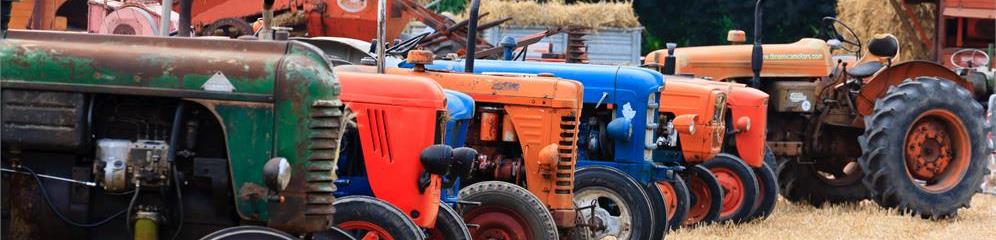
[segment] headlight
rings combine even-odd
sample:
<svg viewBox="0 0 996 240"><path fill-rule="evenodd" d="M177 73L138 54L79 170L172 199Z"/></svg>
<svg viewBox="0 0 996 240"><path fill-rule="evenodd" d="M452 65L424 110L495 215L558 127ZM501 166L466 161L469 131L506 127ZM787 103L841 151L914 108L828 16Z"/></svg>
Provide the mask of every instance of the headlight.
<svg viewBox="0 0 996 240"><path fill-rule="evenodd" d="M714 95L714 113L712 117L712 122L721 122L724 115L726 99L726 94L718 91L716 91Z"/></svg>
<svg viewBox="0 0 996 240"><path fill-rule="evenodd" d="M453 161L453 149L449 146L440 144L436 144L425 148L420 155L419 159L425 169L430 173L440 175L445 175L449 170L449 168Z"/></svg>
<svg viewBox="0 0 996 240"><path fill-rule="evenodd" d="M263 171L264 180L268 187L277 192L282 191L287 187L291 179L292 173L291 167L287 159L280 157L269 159L264 166Z"/></svg>

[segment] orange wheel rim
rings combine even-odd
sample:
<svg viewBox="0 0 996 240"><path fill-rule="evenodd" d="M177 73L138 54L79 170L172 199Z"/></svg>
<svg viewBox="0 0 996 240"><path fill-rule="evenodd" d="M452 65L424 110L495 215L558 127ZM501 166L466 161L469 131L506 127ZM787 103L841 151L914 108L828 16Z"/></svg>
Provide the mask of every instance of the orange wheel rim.
<svg viewBox="0 0 996 240"><path fill-rule="evenodd" d="M722 207L720 213L721 218L731 216L741 209L743 204L745 195L744 190L744 185L742 179L731 170L726 168L713 168L715 169L710 169L724 191Z"/></svg>
<svg viewBox="0 0 996 240"><path fill-rule="evenodd" d="M387 230L382 227L370 222L364 221L349 221L336 225L345 231L350 232L360 232L364 234L360 239L365 240L394 240L394 239Z"/></svg>
<svg viewBox="0 0 996 240"><path fill-rule="evenodd" d="M705 219L705 218L709 213L712 196L708 189L708 187L703 180L694 175L688 183L690 192L695 199L689 209L689 212L684 222L685 225L691 225L699 222Z"/></svg>
<svg viewBox="0 0 996 240"><path fill-rule="evenodd" d="M675 189L671 183L661 181L663 182L657 182L656 185L660 192L667 208L666 215L668 219L672 219L676 213L675 209L679 208L678 207L678 202Z"/></svg>
<svg viewBox="0 0 996 240"><path fill-rule="evenodd" d="M923 190L936 193L946 191L957 185L962 179L967 171L968 166L971 160L971 144L967 131L958 117L953 113L946 110L935 109L923 113L915 119L911 127L907 132L904 145L904 163L907 175L917 186Z"/></svg>

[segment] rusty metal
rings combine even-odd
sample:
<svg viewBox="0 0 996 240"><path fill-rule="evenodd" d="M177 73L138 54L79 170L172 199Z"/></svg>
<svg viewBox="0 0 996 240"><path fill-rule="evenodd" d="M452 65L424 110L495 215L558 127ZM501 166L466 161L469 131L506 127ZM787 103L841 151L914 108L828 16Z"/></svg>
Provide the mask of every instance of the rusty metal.
<svg viewBox="0 0 996 240"><path fill-rule="evenodd" d="M932 119L928 119L919 122L911 129L911 133L907 136L906 151L905 149L907 167L914 176L919 179L932 179L945 171L949 163L953 161L952 141L947 135L946 125L942 122Z"/></svg>
<svg viewBox="0 0 996 240"><path fill-rule="evenodd" d="M552 28L548 28L545 31L536 33L521 37L516 40L516 46L513 48L519 48L531 45L536 43L547 37L564 32L567 29L563 27L554 27ZM504 48L499 46L482 50L477 52L476 58L481 59L486 58L500 54Z"/></svg>
<svg viewBox="0 0 996 240"><path fill-rule="evenodd" d="M587 48L584 37L585 36L590 33L590 28L573 26L568 28L567 33L567 40L568 42L566 50L566 63L588 63Z"/></svg>

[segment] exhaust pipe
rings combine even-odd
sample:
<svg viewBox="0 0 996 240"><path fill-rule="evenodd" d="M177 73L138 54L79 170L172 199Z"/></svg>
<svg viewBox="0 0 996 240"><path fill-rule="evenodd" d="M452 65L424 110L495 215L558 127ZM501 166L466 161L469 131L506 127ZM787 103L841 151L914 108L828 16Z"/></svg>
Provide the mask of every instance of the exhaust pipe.
<svg viewBox="0 0 996 240"><path fill-rule="evenodd" d="M377 65L377 73L381 74L385 73L385 60L386 24L386 0L378 0L377 23L377 39L376 43Z"/></svg>
<svg viewBox="0 0 996 240"><path fill-rule="evenodd" d="M272 8L274 4L275 0L263 0L262 21L262 26L259 32L260 39L265 40L272 40L273 38L272 30L273 12Z"/></svg>
<svg viewBox="0 0 996 240"><path fill-rule="evenodd" d="M192 35L191 22L192 0L180 0L179 5L180 10L179 17L178 36L183 37L191 37Z"/></svg>
<svg viewBox="0 0 996 240"><path fill-rule="evenodd" d="M465 72L470 73L474 73L474 63L476 56L477 30L479 18L479 10L480 0L472 0L470 10L470 18L468 23L467 52L465 58Z"/></svg>
<svg viewBox="0 0 996 240"><path fill-rule="evenodd" d="M763 63L762 35L762 26L763 10L761 5L763 0L758 0L755 5L754 22L754 40L751 61L751 68L753 75L750 85L754 88L760 88L760 73L762 69Z"/></svg>

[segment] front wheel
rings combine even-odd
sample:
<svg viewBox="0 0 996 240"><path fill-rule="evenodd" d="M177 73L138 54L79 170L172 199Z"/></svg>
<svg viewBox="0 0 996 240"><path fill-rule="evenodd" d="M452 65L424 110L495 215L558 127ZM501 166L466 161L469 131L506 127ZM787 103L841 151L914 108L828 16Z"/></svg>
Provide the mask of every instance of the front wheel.
<svg viewBox="0 0 996 240"><path fill-rule="evenodd" d="M462 208L462 217L468 225L476 225L469 232L474 239L494 239L517 240L542 239L558 239L557 228L551 214L544 204L534 195L524 188L510 183L497 181L486 181L473 184L463 188L459 193L463 201L481 203L477 205L472 205Z"/></svg>
<svg viewBox="0 0 996 240"><path fill-rule="evenodd" d="M749 219L758 196L758 184L753 169L749 166L741 159L733 155L721 153L712 160L706 162L702 165L709 169L719 182L723 190L723 206L720 212L719 221L732 221L738 223L743 222Z"/></svg>
<svg viewBox="0 0 996 240"><path fill-rule="evenodd" d="M575 171L575 189L574 202L580 209L579 215L589 223L594 224L593 231L594 239L650 239L655 229L654 214L666 215L666 213L654 213L648 196L641 185L624 173L615 169L604 167L588 167ZM664 229L663 225L660 230Z"/></svg>
<svg viewBox="0 0 996 240"><path fill-rule="evenodd" d="M375 198L364 196L349 196L336 199L334 206L337 210L334 217L334 224L352 236L358 239L407 240L410 239L417 240L426 238L420 228L407 216L398 209L388 203Z"/></svg>
<svg viewBox="0 0 996 240"><path fill-rule="evenodd" d="M968 91L951 81L930 77L919 77L914 80L909 80L889 89L884 97L876 100L873 114L865 117L866 130L859 140L863 150L859 163L866 174L862 181L871 191L872 199L882 206L919 215L924 218L942 218L952 216L962 207L967 207L973 195L977 192L986 172L985 162L988 157L983 126L983 109L972 97Z"/></svg>
<svg viewBox="0 0 996 240"><path fill-rule="evenodd" d="M683 179L676 175L674 178L664 181L658 181L655 186L660 194L662 195L664 208L667 209L667 225L670 230L676 229L681 226L688 215L690 206L689 191L688 187Z"/></svg>
<svg viewBox="0 0 996 240"><path fill-rule="evenodd" d="M472 239L468 228L464 222L461 215L448 205L444 203L441 203L434 227L429 230L429 239L434 240L468 240Z"/></svg>
<svg viewBox="0 0 996 240"><path fill-rule="evenodd" d="M723 201L723 192L718 180L708 169L700 165L695 165L688 168L682 175L684 182L688 184L689 193L689 211L682 223L683 226L690 226L702 223L711 223L718 220Z"/></svg>
<svg viewBox="0 0 996 240"><path fill-rule="evenodd" d="M225 228L209 234L201 238L201 240L237 240L248 239L271 240L295 240L298 238L278 230L266 227L246 225L247 226L238 226Z"/></svg>
<svg viewBox="0 0 996 240"><path fill-rule="evenodd" d="M774 157L770 150L766 150L766 158L761 167L753 168L754 173L757 178L759 190L759 194L753 208L753 212L750 217L750 220L767 218L773 211L777 202L779 193L779 189L776 175L767 159L769 155L773 159Z"/></svg>

